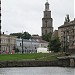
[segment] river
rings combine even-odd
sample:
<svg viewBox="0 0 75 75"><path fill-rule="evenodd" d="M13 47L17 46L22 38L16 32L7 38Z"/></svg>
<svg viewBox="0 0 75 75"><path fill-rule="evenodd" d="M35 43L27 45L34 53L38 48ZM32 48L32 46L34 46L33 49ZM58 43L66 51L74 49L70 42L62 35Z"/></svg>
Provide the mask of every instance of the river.
<svg viewBox="0 0 75 75"><path fill-rule="evenodd" d="M15 67L13 68L0 68L0 75L75 75L75 68L71 68L67 67L69 68L65 67Z"/></svg>

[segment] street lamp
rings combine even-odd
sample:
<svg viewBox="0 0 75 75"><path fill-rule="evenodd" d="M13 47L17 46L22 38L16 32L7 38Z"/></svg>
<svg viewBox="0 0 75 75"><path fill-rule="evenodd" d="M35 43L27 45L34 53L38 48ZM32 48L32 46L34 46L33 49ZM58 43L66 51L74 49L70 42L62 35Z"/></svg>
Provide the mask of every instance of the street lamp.
<svg viewBox="0 0 75 75"><path fill-rule="evenodd" d="M23 31L22 34L22 55L24 53L23 46Z"/></svg>
<svg viewBox="0 0 75 75"><path fill-rule="evenodd" d="M22 55L24 51L23 48L23 37L22 39Z"/></svg>

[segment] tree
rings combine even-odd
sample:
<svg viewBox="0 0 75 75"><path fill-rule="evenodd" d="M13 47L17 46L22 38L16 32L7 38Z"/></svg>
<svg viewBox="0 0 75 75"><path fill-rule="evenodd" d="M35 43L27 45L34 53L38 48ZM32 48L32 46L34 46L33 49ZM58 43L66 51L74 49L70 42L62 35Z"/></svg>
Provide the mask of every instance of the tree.
<svg viewBox="0 0 75 75"><path fill-rule="evenodd" d="M18 53L19 51L19 49L17 47L15 50L15 53Z"/></svg>
<svg viewBox="0 0 75 75"><path fill-rule="evenodd" d="M61 45L60 41L58 37L55 37L51 38L51 39L48 46L49 51L59 52L61 47Z"/></svg>
<svg viewBox="0 0 75 75"><path fill-rule="evenodd" d="M14 49L16 54L17 53L19 52L19 49L14 46L13 51Z"/></svg>
<svg viewBox="0 0 75 75"><path fill-rule="evenodd" d="M48 42L50 41L52 34L51 32L47 34L42 36L42 39Z"/></svg>
<svg viewBox="0 0 75 75"><path fill-rule="evenodd" d="M28 32L24 32L23 35L23 39L30 39L31 37L31 36Z"/></svg>
<svg viewBox="0 0 75 75"><path fill-rule="evenodd" d="M16 38L21 38L22 34L23 33L12 33L9 35L16 36L18 37Z"/></svg>
<svg viewBox="0 0 75 75"><path fill-rule="evenodd" d="M31 34L27 33L29 32L25 32L23 33L12 33L9 35L16 36L17 36L17 38L29 39L31 38Z"/></svg>

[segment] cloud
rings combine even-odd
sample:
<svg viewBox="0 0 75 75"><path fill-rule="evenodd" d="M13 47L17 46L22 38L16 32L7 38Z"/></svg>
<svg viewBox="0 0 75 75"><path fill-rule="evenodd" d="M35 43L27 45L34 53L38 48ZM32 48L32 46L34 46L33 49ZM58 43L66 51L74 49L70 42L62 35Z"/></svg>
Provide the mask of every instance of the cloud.
<svg viewBox="0 0 75 75"><path fill-rule="evenodd" d="M21 32L22 30L25 31L29 32L31 34L37 34L41 35L41 28L42 24L43 12L45 8L44 8L45 6L44 5L46 1L44 0L29 0L31 1L25 0L2 0L2 6L1 4L2 8L2 31L5 31L3 32L8 31L10 33L17 32ZM66 14L70 14L71 21L74 17L74 0L49 0L50 5L50 9L52 13L50 14L52 14L53 22L54 29L55 29L59 28L57 27L64 23L64 18Z"/></svg>

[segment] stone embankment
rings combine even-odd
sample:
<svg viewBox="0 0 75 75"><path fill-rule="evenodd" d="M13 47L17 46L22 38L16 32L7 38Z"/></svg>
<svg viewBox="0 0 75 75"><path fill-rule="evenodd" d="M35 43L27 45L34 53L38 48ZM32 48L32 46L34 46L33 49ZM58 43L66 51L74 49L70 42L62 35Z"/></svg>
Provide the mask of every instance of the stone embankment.
<svg viewBox="0 0 75 75"><path fill-rule="evenodd" d="M57 61L0 61L0 68L5 67L45 67L48 66L46 67L51 66L57 66L58 65Z"/></svg>
<svg viewBox="0 0 75 75"><path fill-rule="evenodd" d="M45 67L56 66L69 67L75 67L75 57L71 56L66 56L64 57L58 57L58 61L40 61L34 60L20 61L0 61L0 68L5 67Z"/></svg>

